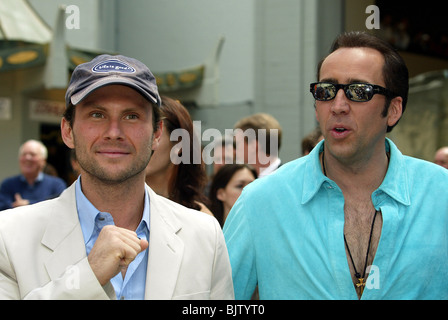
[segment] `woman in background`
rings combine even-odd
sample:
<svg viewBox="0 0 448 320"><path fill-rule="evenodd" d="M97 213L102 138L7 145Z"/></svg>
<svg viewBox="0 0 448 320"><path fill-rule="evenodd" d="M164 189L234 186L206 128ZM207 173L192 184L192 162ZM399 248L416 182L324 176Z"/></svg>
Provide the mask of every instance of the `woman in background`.
<svg viewBox="0 0 448 320"><path fill-rule="evenodd" d="M205 167L201 156L198 164L196 158L193 162L193 153L202 151L193 150L193 139L198 138L194 136L192 120L188 111L179 101L163 96L161 108L163 123L163 130L159 145L152 156L146 170L146 183L158 194L187 207L205 212L212 215L211 211L207 208L206 204L208 200L203 191L207 178ZM176 129L182 129L184 135L180 136L181 141L170 141L170 135ZM175 152L175 160L184 159L175 163L174 164L171 158L173 152ZM200 145L199 141L196 145Z"/></svg>
<svg viewBox="0 0 448 320"><path fill-rule="evenodd" d="M257 173L254 168L247 164L226 164L220 168L213 178L210 190L209 197L211 205L211 210L218 221L223 226L229 212L232 207L240 195L245 186L257 178Z"/></svg>

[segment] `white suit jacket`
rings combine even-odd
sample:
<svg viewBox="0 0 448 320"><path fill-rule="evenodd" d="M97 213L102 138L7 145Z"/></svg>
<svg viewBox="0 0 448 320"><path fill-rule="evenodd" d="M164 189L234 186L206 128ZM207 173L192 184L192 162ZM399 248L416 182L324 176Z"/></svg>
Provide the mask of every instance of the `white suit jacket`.
<svg viewBox="0 0 448 320"><path fill-rule="evenodd" d="M57 198L31 205L0 212L0 299L116 299L115 292L110 282L103 287L98 282L87 260L85 246L76 208L75 189L74 183ZM150 198L150 234L145 299L234 299L231 270L227 250L221 229L215 218L201 212L186 208L156 194L147 186Z"/></svg>

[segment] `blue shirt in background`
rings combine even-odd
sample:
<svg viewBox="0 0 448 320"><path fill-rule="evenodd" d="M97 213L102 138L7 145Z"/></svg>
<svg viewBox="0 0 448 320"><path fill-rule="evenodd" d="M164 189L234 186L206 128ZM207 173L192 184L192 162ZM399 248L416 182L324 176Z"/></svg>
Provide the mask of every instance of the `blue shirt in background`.
<svg viewBox="0 0 448 320"><path fill-rule="evenodd" d="M23 175L19 175L8 178L3 181L0 187L0 211L12 208L12 204L15 200L15 194L19 193L23 199L29 200L31 205L32 204L57 197L67 188L66 183L61 178L52 176L41 172L38 176L34 184L35 185L29 185Z"/></svg>
<svg viewBox="0 0 448 320"><path fill-rule="evenodd" d="M88 255L96 241L102 228L107 225L114 225L114 221L110 213L98 211L88 199L84 195L81 188L81 176L76 182L76 198L78 214L86 248L86 254ZM128 266L124 280L120 271L111 281L116 293L117 299L126 300L143 300L145 296L146 275L148 260L148 249L139 253L135 259ZM142 219L138 227L135 231L140 239L146 239L149 243L149 195L145 191L144 209Z"/></svg>
<svg viewBox="0 0 448 320"><path fill-rule="evenodd" d="M258 283L260 299L358 299L351 277L343 239L344 219L344 199L341 189L331 180L322 173L319 157L325 142L320 142L309 155L285 164L270 176L255 181L246 187L229 214L224 227L224 233L230 257L236 299L249 299ZM428 162L402 155L393 142L386 138L386 150L390 151L390 161L387 173L381 185L371 196L374 207L382 213L383 222L381 236L362 299L448 299L448 170Z"/></svg>

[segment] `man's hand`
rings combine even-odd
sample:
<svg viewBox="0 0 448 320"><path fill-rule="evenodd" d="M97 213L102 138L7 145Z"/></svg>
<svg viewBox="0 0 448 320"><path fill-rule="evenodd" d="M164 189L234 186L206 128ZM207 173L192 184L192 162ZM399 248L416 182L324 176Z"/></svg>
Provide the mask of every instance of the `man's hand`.
<svg viewBox="0 0 448 320"><path fill-rule="evenodd" d="M15 208L21 206L27 205L29 204L29 200L25 199L23 199L19 193L16 193L15 196L15 201L11 204L13 208Z"/></svg>
<svg viewBox="0 0 448 320"><path fill-rule="evenodd" d="M138 238L136 233L130 230L110 225L103 227L91 251L88 256L88 260L91 267L101 285L103 286L119 272L126 269L128 265L132 262L139 253L145 250L149 245L147 241Z"/></svg>

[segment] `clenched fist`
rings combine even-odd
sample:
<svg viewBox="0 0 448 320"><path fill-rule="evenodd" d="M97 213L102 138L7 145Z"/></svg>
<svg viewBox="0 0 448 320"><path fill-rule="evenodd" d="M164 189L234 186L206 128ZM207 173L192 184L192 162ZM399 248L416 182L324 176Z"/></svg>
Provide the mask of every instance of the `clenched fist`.
<svg viewBox="0 0 448 320"><path fill-rule="evenodd" d="M91 251L88 256L88 260L91 267L101 285L103 286L120 271L126 271L128 265L134 260L137 255L148 247L148 241L138 238L136 232L111 225L103 227Z"/></svg>

